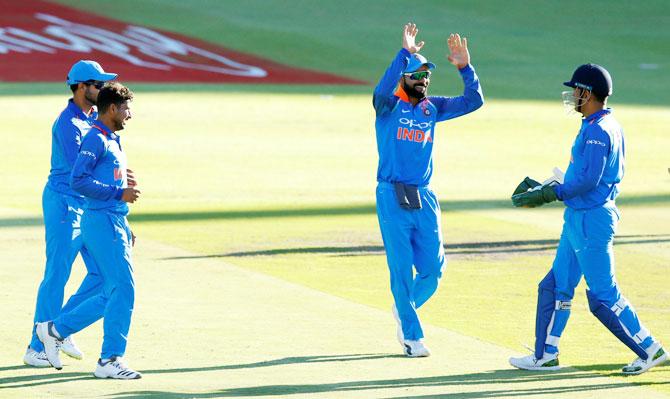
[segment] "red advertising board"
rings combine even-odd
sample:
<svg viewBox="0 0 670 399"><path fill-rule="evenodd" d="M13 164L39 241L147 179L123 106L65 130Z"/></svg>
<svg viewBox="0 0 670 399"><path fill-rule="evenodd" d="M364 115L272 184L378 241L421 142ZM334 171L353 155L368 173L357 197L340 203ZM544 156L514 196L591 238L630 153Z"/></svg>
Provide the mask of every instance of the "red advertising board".
<svg viewBox="0 0 670 399"><path fill-rule="evenodd" d="M179 34L124 22L62 5L39 0L0 0L0 81L11 82L65 82L66 75L73 63L82 59L90 59L99 62L105 70L118 73L121 81L148 82L260 83L323 84L360 84L365 82L307 69L287 66L256 56L231 50L214 44Z"/></svg>

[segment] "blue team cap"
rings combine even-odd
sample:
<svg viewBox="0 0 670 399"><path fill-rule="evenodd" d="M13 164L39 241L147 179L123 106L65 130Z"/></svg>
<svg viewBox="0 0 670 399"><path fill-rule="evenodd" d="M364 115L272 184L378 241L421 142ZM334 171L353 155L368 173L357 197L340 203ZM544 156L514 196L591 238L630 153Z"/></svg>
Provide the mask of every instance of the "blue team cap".
<svg viewBox="0 0 670 399"><path fill-rule="evenodd" d="M102 68L99 63L89 60L80 60L73 65L67 76L67 84L71 85L88 81L100 81L104 82L115 79L118 75L115 73L106 73Z"/></svg>
<svg viewBox="0 0 670 399"><path fill-rule="evenodd" d="M421 68L424 64L427 66L429 70L436 68L435 64L430 62L422 55L418 53L415 53L411 55L408 65L403 73L409 73L414 72Z"/></svg>

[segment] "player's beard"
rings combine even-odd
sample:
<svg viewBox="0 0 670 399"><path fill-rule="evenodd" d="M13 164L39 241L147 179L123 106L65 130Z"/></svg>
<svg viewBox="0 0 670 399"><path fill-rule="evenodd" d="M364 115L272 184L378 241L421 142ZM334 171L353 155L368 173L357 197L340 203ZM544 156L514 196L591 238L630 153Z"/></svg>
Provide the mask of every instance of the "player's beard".
<svg viewBox="0 0 670 399"><path fill-rule="evenodd" d="M88 87L87 85L84 96L86 102L89 106L93 106L96 105L97 98L97 94L94 95L91 90L89 85Z"/></svg>
<svg viewBox="0 0 670 399"><path fill-rule="evenodd" d="M403 81L403 89L408 96L414 98L421 100L426 97L426 94L428 89L427 85L425 86L423 91L416 90L416 86L419 85L419 86L423 86L424 85L416 84L413 86L408 85L406 81L404 79Z"/></svg>

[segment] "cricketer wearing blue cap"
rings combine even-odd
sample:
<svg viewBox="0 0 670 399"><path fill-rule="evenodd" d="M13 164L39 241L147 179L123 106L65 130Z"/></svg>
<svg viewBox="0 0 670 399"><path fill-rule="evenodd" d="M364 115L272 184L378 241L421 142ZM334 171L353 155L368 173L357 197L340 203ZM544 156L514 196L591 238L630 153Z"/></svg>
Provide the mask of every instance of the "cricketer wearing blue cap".
<svg viewBox="0 0 670 399"><path fill-rule="evenodd" d="M69 179L83 136L87 133L97 116L94 105L100 88L104 82L114 79L117 75L113 73L106 73L99 64L93 61L83 60L72 65L66 81L73 94L66 107L53 124L52 133L51 169L43 194L42 202L46 235L46 262L44 276L38 290L34 323L53 319L62 311L72 309L89 297L98 293L101 287L101 282L97 267L82 243L80 232L80 219L83 212L83 196L70 188ZM80 252L87 269L87 274L77 292L63 306L64 288L69 278L72 264ZM37 367L48 367L49 363L43 351L43 346L37 337L33 329L32 339L24 357L24 364ZM72 357L81 358L82 354L76 346L72 338L68 337L63 343L62 350Z"/></svg>
<svg viewBox="0 0 670 399"><path fill-rule="evenodd" d="M570 162L563 183L553 182L543 185L528 178L515 190L512 200L516 207L535 207L559 199L566 204L563 229L552 268L539 284L536 319L535 354L509 359L512 366L529 370L555 370L559 368L558 355L559 340L570 316L571 304L575 288L583 276L588 288L586 292L590 310L603 325L639 357L622 369L623 374L639 374L667 360L667 355L661 345L641 323L634 308L621 293L614 275L613 241L620 215L615 202L624 173L625 147L623 130L605 103L612 92L612 78L604 67L593 64L584 64L576 69L570 81L564 82L572 91L562 92L566 107L583 115L581 127L572 147Z"/></svg>
<svg viewBox="0 0 670 399"><path fill-rule="evenodd" d="M482 90L470 60L466 39L454 33L448 39L449 61L458 68L465 86L463 95L456 97L426 96L431 73L435 66L418 53L424 43L416 43L417 27L412 23L405 25L403 33L403 47L398 53L374 90L373 103L376 114L375 126L379 158L376 195L377 213L389 267L391 288L394 299L393 315L398 323L398 339L406 355L412 357L428 356L430 352L423 341L423 331L416 311L435 293L445 264L445 260L440 221L440 205L434 192L428 187L433 172L432 151L436 123L464 115L481 107L483 103Z"/></svg>
<svg viewBox="0 0 670 399"><path fill-rule="evenodd" d="M58 369L62 367L58 349L63 338L84 329L104 314L104 335L101 354L94 375L99 378L136 379L142 376L130 368L122 361L126 348L132 313L134 308L135 288L131 251L135 238L127 222L128 204L136 201L140 193L133 178L128 177L126 156L122 149L119 133L131 117L130 104L134 94L127 88L118 83L111 83L104 86L100 91L97 102L100 114L89 133L85 136L71 174L71 187L86 198L85 211L81 218L81 233L83 243L98 266L104 287L96 296L89 298L70 311L62 312L55 320L36 324L36 330L39 338L45 346L45 353L51 365Z"/></svg>

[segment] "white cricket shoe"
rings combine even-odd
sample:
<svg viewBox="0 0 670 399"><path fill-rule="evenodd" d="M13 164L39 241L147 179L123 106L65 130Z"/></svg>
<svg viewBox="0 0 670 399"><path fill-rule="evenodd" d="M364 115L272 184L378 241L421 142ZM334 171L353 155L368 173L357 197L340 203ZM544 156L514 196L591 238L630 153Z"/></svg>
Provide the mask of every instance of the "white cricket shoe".
<svg viewBox="0 0 670 399"><path fill-rule="evenodd" d="M424 344L422 339L418 340L404 340L403 343L405 356L406 355L409 357L426 357L430 356L430 352L428 348Z"/></svg>
<svg viewBox="0 0 670 399"><path fill-rule="evenodd" d="M126 365L121 357L113 357L104 363L102 363L102 358L98 361L96 369L94 373L95 377L100 378L127 379L140 379L142 375L138 372L133 370Z"/></svg>
<svg viewBox="0 0 670 399"><path fill-rule="evenodd" d="M70 357L80 360L83 359L83 352L79 349L74 341L72 336L68 336L61 343L60 347L61 351Z"/></svg>
<svg viewBox="0 0 670 399"><path fill-rule="evenodd" d="M50 322L40 322L36 323L36 334L44 346L44 351L48 360L53 367L59 370L62 369L62 364L59 355L59 351L62 341L54 331L53 322L49 321Z"/></svg>
<svg viewBox="0 0 670 399"><path fill-rule="evenodd" d="M521 357L512 357L509 359L509 363L516 368L535 371L544 370L552 371L560 369L558 357L558 353L553 354L545 353L541 359L537 359L534 354Z"/></svg>
<svg viewBox="0 0 670 399"><path fill-rule="evenodd" d="M405 348L404 339L404 335L403 333L401 321L396 307L395 304L392 307L392 313L395 320L397 324L397 339L399 343L403 349Z"/></svg>
<svg viewBox="0 0 670 399"><path fill-rule="evenodd" d="M28 348L23 358L24 364L29 366L42 368L43 367L51 367L51 364L47 358L44 351L38 352L33 349L29 347Z"/></svg>
<svg viewBox="0 0 670 399"><path fill-rule="evenodd" d="M639 357L629 364L622 368L622 373L626 375L635 375L643 373L653 367L661 364L668 360L668 356L662 347L661 342L656 342L647 350L649 357L645 360Z"/></svg>

